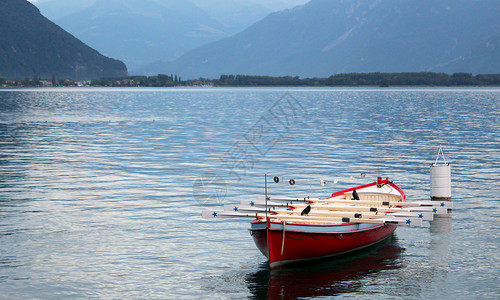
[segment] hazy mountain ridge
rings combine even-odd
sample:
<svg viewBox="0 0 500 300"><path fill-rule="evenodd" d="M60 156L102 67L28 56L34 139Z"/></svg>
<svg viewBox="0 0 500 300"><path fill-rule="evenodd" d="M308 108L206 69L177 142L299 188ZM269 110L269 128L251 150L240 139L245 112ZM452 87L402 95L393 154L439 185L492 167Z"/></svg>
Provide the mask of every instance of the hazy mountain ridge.
<svg viewBox="0 0 500 300"><path fill-rule="evenodd" d="M53 21L72 14L85 9L93 5L98 0L62 0L64 1L56 0L39 0L35 2L32 1L34 5L36 5L44 16Z"/></svg>
<svg viewBox="0 0 500 300"><path fill-rule="evenodd" d="M249 26L275 11L279 11L288 8L307 2L307 0L275 0L271 1L255 0L189 0L191 1L227 27L229 34L235 34L245 29Z"/></svg>
<svg viewBox="0 0 500 300"><path fill-rule="evenodd" d="M41 0L35 3L40 8L42 12L52 17L54 22L83 41L106 55L123 60L131 70L156 61L167 61L177 58L186 52L208 43L227 37L244 29L256 21L260 20L273 10L282 7L286 7L295 3L305 2L305 0L278 0L270 2L258 0L128 0Z"/></svg>
<svg viewBox="0 0 500 300"><path fill-rule="evenodd" d="M86 43L107 55L123 60L131 68L143 65L149 62L162 59L172 59L178 57L186 51L209 42L214 41L226 36L223 26L217 21L208 16L205 12L189 2L183 2L176 4L171 1L160 4L156 1L146 0L97 0L95 4L88 8L63 18L56 21L59 25L79 38Z"/></svg>
<svg viewBox="0 0 500 300"><path fill-rule="evenodd" d="M151 73L172 72L188 77L216 77L222 74L233 74L323 76L345 72L406 72L410 71L461 72L500 72L500 70L478 68L474 59L493 60L500 55L498 47L480 47L484 43L500 34L500 7L496 0L443 0L439 1L425 0L354 0L313 0L305 5L272 14L238 34L196 49L169 63L153 66L143 72ZM486 49L492 53L482 53Z"/></svg>
<svg viewBox="0 0 500 300"><path fill-rule="evenodd" d="M35 75L46 78L51 78L54 73L58 78L79 79L85 79L126 76L127 72L126 66L120 61L106 57L83 43L41 15L37 8L25 0L3 0L0 4L0 76L17 79Z"/></svg>

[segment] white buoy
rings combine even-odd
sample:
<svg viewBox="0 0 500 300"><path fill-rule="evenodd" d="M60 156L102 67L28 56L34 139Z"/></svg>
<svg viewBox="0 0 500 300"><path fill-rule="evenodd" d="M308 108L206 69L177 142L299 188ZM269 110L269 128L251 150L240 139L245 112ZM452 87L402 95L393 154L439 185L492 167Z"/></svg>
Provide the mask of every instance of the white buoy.
<svg viewBox="0 0 500 300"><path fill-rule="evenodd" d="M430 175L431 179L431 190L430 192L431 200L440 201L451 201L451 167L449 163L447 163L441 146L440 147L436 159L435 163L431 165ZM443 164L438 164L440 153L443 160Z"/></svg>

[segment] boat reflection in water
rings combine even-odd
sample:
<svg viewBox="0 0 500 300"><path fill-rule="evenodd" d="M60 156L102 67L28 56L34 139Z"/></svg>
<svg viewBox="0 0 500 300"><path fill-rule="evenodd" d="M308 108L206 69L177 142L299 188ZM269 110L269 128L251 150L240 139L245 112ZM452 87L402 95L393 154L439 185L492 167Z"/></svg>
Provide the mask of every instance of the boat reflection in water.
<svg viewBox="0 0 500 300"><path fill-rule="evenodd" d="M286 266L276 269L270 270L268 264L263 264L260 271L250 274L246 277L247 287L255 299L292 299L310 297L332 296L357 291L363 286L362 279L381 271L398 269L402 266L398 259L403 250L397 243L397 238L393 236L372 247L350 255L333 259L312 261Z"/></svg>

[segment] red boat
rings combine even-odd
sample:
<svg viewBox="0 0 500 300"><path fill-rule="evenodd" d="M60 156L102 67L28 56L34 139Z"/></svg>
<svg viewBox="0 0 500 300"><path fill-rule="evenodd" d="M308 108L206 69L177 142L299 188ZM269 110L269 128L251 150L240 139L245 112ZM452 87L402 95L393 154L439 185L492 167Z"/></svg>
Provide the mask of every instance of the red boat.
<svg viewBox="0 0 500 300"><path fill-rule="evenodd" d="M356 219L343 216L340 222L333 221L327 222L319 218L308 220L315 215L310 212L307 216L303 216L288 221L284 218L276 218L277 215L268 215L266 219L257 219L252 221L250 231L258 248L268 258L271 269L286 264L307 260L325 258L339 255L365 248L382 241L392 235L400 221L394 221L393 225L389 219L377 224L358 222L365 215L356 215ZM326 198L328 204L335 203L344 204L348 201L354 204L365 204L364 200L386 202L406 202L406 196L403 190L387 178L383 180L379 177L377 181L372 183L339 191ZM377 209L371 208L371 213L380 213L384 210ZM353 199L353 194L357 194L359 200ZM299 207L292 204L292 208Z"/></svg>
<svg viewBox="0 0 500 300"><path fill-rule="evenodd" d="M359 250L377 243L392 235L398 225L422 226L422 220L432 220L435 214L446 214L448 209L452 207L451 202L447 201L440 202L434 201L406 202L406 196L403 190L387 178L378 177L375 182L335 192L328 198L315 199L308 197L303 198L273 197L265 196L254 201L241 201L240 206L226 205L224 211L215 211L207 210L202 212L203 218L252 218L250 232L258 248L268 259L271 268L279 267L286 264L307 260L331 257ZM275 182L279 182L279 178L275 177ZM296 183L291 179L290 184Z"/></svg>

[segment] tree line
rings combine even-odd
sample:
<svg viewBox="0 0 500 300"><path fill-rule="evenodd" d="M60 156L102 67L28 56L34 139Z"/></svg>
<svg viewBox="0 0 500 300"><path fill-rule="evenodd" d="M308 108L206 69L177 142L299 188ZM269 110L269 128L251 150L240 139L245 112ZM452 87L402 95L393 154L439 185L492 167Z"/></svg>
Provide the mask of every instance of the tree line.
<svg viewBox="0 0 500 300"><path fill-rule="evenodd" d="M74 86L78 86L79 82L74 81L65 79L57 79L53 74L51 79L45 79L41 78L36 75L32 77L27 76L23 79L15 79L9 80L4 78L0 76L0 87L54 87L58 86L63 87Z"/></svg>
<svg viewBox="0 0 500 300"><path fill-rule="evenodd" d="M455 73L451 75L443 73L425 72L391 73L378 73L345 73L333 75L327 78L306 78L302 79L297 76L295 77L288 76L280 77L263 76L233 75L222 75L218 80L214 81L214 85L219 86L311 86L320 87L343 86L379 86L383 87L394 86L500 86L500 74L481 74L473 76L471 73Z"/></svg>
<svg viewBox="0 0 500 300"><path fill-rule="evenodd" d="M36 76L22 80L6 80L0 76L0 86L31 86L35 87L42 86L85 86L108 87L161 87L194 86L239 87L293 86L302 87L338 87L377 86L383 87L398 86L500 86L500 74L485 74L473 75L469 73L456 73L452 74L428 72L386 73L374 72L376 73L346 73L338 74L325 78L304 78L288 76L275 77L271 76L245 75L222 75L217 79L201 78L183 81L180 75L172 75L159 74L155 76L130 76L119 78L110 78L76 82L64 79L56 79L54 74L51 79L41 79Z"/></svg>

